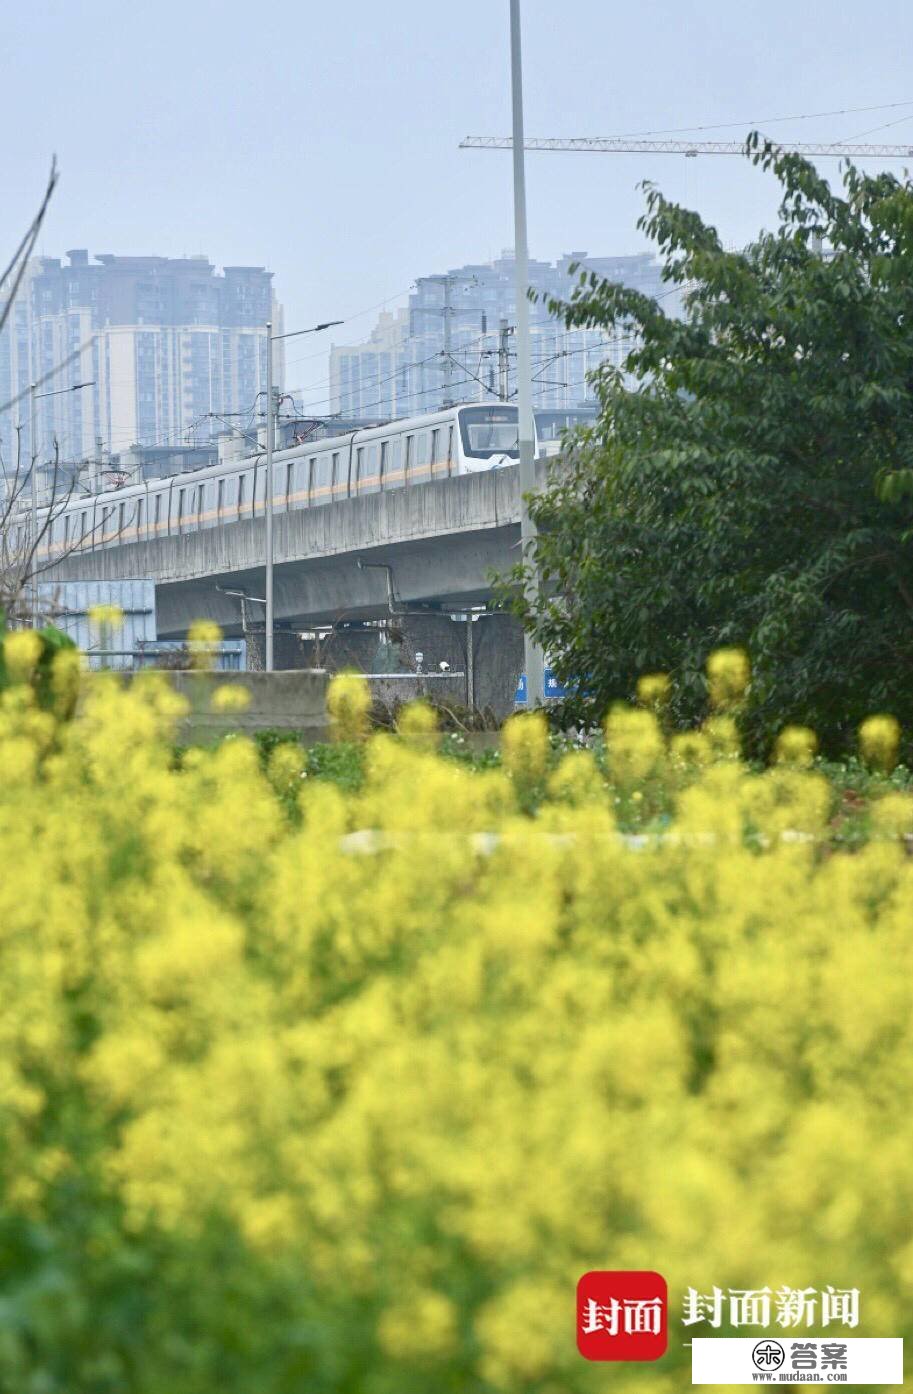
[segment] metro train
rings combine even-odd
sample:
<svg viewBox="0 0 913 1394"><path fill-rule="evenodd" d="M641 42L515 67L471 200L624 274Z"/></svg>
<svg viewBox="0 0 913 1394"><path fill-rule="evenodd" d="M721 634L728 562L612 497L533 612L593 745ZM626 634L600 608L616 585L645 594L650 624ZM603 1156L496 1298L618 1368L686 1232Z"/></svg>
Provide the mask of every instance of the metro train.
<svg viewBox="0 0 913 1394"><path fill-rule="evenodd" d="M506 466L518 460L517 407L507 404L459 406L278 450L273 456L273 506L275 513L316 506L369 493ZM219 463L206 469L126 485L94 495L73 496L55 513L41 550L52 555L174 536L262 516L265 502L266 465L263 450L256 454ZM593 418L592 410L537 412L537 453L552 453L563 430ZM41 528L47 510L39 513Z"/></svg>

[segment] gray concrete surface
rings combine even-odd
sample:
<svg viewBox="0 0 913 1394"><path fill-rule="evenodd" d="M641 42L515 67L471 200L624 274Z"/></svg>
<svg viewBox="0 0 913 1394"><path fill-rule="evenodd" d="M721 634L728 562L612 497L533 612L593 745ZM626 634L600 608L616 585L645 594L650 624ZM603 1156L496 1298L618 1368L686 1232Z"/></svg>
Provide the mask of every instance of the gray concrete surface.
<svg viewBox="0 0 913 1394"><path fill-rule="evenodd" d="M167 671L162 674L174 691L186 697L191 707L190 715L178 726L177 739L182 742L203 742L218 738L231 730L250 734L264 730L288 730L298 732L308 743L328 739L329 727L326 706L326 694L329 677L325 671L299 670L271 673L194 673L183 671ZM220 713L211 709L212 692L222 686L237 687L247 691L250 701L246 710ZM122 682L142 681L145 675L141 673L118 674ZM108 675L89 675L88 681L105 680Z"/></svg>
<svg viewBox="0 0 913 1394"><path fill-rule="evenodd" d="M520 498L517 468L503 468L275 515L275 620L301 628L347 617L378 617L388 612L384 572L358 569L356 558L392 565L399 599L407 604L459 609L461 605L484 603L491 595L490 572L507 570L517 559ZM105 580L150 577L155 581L159 636L181 638L194 619L214 619L228 635L241 633L239 600L222 594L216 587L245 590L252 597L263 596L264 520L256 519L193 533L72 555L48 573L48 578ZM251 616L259 618L263 610L252 605Z"/></svg>

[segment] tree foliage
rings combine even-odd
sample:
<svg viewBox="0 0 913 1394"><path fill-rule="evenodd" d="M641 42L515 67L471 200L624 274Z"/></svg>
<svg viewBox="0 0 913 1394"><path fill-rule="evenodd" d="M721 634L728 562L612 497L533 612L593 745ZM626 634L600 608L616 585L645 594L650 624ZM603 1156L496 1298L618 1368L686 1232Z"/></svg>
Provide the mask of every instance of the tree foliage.
<svg viewBox="0 0 913 1394"><path fill-rule="evenodd" d="M652 298L584 272L568 301L551 303L569 325L630 334L636 344L621 367L606 365L598 372L599 423L580 437L533 506L541 532L535 553L544 583L539 600L511 590L512 602L546 647L563 679L580 681L596 714L613 698L632 696L637 675L656 664L674 678L673 715L691 722L706 696L700 667L707 652L720 645L741 645L753 655L754 676L743 719L753 744L766 744L785 720L813 726L830 749L839 748L872 704L908 721L913 717L913 248L913 185L888 173L869 178L847 165L840 195L804 160L751 136L746 153L783 185L778 227L741 251L726 250L716 230L648 184L641 227L659 247L670 289L681 289L685 315L676 319Z"/></svg>

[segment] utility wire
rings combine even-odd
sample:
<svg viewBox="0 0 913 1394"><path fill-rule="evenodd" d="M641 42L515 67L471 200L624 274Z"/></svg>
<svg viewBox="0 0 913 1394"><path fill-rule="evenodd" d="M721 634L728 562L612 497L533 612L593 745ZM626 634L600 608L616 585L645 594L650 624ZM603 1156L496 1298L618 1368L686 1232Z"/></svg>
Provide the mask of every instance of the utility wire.
<svg viewBox="0 0 913 1394"><path fill-rule="evenodd" d="M64 360L35 382L32 386L41 387L55 377L94 343L96 335L89 339L76 349ZM29 395L31 387L25 389L0 407L0 414L6 412ZM0 321L0 328L2 328L2 321Z"/></svg>
<svg viewBox="0 0 913 1394"><path fill-rule="evenodd" d="M636 138L660 135L685 134L696 132L728 129L761 127L772 124L793 121L801 121L843 115L894 109L913 106L913 99L881 105L853 107L821 112L807 113L744 121L700 125L682 128L664 128L653 130L622 133L618 138ZM855 136L848 139L854 140L860 138Z"/></svg>
<svg viewBox="0 0 913 1394"><path fill-rule="evenodd" d="M855 141L861 138L903 123L913 119L913 112L903 117L887 123L871 128L853 135L842 140L833 142L834 146Z"/></svg>

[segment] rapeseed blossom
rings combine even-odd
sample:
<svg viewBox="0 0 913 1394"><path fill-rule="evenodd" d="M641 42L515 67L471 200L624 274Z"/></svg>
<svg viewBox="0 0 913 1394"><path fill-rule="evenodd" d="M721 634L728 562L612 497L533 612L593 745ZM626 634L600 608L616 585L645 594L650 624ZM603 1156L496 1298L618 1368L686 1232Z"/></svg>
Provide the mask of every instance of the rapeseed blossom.
<svg viewBox="0 0 913 1394"><path fill-rule="evenodd" d="M501 744L504 767L514 779L527 783L535 782L544 775L548 758L548 731L545 715L541 712L515 714L504 726Z"/></svg>
<svg viewBox="0 0 913 1394"><path fill-rule="evenodd" d="M624 1394L672 1394L691 1380L677 1302L686 1288L838 1285L862 1290L860 1335L912 1335L913 941L911 934L913 799L894 790L872 802L870 842L851 854L828 841L837 797L821 773L791 759L762 772L742 764L731 714L667 741L652 711L620 708L608 716L605 766L591 749L555 755L535 713L507 724L501 767L475 772L436 752L424 713L364 742L364 783L350 792L309 776L299 747L282 742L265 763L243 735L175 759L171 733L187 707L155 673L125 689L115 678L93 678L72 721L40 708L24 676L0 698L0 976L5 994L0 1019L0 1388L159 1394L377 1390L479 1389L480 1394L591 1394L605 1379L573 1351L574 1285L588 1268L655 1268L668 1278L673 1311L669 1356L614 1381ZM348 679L331 697L338 728L364 734L364 684ZM666 798L664 821L631 836L615 800ZM58 683L69 694L78 671L65 653Z"/></svg>
<svg viewBox="0 0 913 1394"><path fill-rule="evenodd" d="M88 618L91 631L96 635L101 635L113 629L119 629L123 622L123 611L119 606L111 604L98 604L88 609Z"/></svg>
<svg viewBox="0 0 913 1394"><path fill-rule="evenodd" d="M637 695L638 701L647 707L657 710L661 709L668 704L671 696L672 688L671 681L668 675L664 673L657 673L642 676L637 683Z"/></svg>
<svg viewBox="0 0 913 1394"><path fill-rule="evenodd" d="M188 646L190 653L191 667L197 671L209 671L215 667L215 654L222 637L221 627L211 621L200 620L192 624L188 632Z"/></svg>
<svg viewBox="0 0 913 1394"><path fill-rule="evenodd" d="M889 773L896 763L900 739L900 725L892 715L874 715L863 722L859 729L860 748L864 759L875 768Z"/></svg>
<svg viewBox="0 0 913 1394"><path fill-rule="evenodd" d="M426 701L415 701L405 705L399 712L397 720L397 730L403 739L419 747L431 747L436 741L438 730L438 720L436 712Z"/></svg>
<svg viewBox="0 0 913 1394"><path fill-rule="evenodd" d="M341 673L332 684L328 698L328 710L336 739L352 741L363 739L367 732L371 698L367 682L359 673Z"/></svg>
<svg viewBox="0 0 913 1394"><path fill-rule="evenodd" d="M715 651L709 658L707 664L708 687L711 706L720 710L725 709L739 702L744 695L750 679L750 665L748 657L743 650L733 648L724 648Z"/></svg>
<svg viewBox="0 0 913 1394"><path fill-rule="evenodd" d="M224 683L215 688L210 699L210 706L213 711L224 714L244 712L249 708L251 701L250 692L245 688L237 684Z"/></svg>
<svg viewBox="0 0 913 1394"><path fill-rule="evenodd" d="M791 725L784 728L778 736L775 748L775 757L778 762L803 766L812 764L818 745L816 733L808 728L796 725Z"/></svg>

